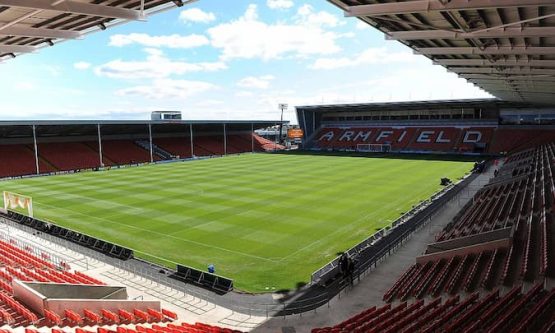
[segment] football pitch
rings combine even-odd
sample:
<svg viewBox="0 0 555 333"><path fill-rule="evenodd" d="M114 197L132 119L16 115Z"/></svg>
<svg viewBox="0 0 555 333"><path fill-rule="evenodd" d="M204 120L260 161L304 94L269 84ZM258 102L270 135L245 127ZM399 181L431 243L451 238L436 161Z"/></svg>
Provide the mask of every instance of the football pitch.
<svg viewBox="0 0 555 333"><path fill-rule="evenodd" d="M105 171L33 178L0 182L0 189L33 197L35 217L133 249L136 256L167 265L178 263L205 270L210 263L215 265L216 273L233 279L237 289L253 293L295 288L299 282L309 282L311 273L333 259L338 253L351 247L390 223L413 206L441 189L439 178L459 179L472 168L472 162L418 159L376 158L314 155L250 154L202 160L162 164Z"/></svg>

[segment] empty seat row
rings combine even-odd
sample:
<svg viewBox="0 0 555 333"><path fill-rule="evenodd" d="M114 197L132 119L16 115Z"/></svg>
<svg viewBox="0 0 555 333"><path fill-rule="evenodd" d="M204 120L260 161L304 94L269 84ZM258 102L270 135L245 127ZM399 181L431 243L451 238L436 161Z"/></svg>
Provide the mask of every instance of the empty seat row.
<svg viewBox="0 0 555 333"><path fill-rule="evenodd" d="M100 148L97 141L84 141L82 142L69 142L41 143L37 145L39 159L38 164L40 173L45 173L96 168L101 166L100 157ZM0 145L0 178L30 175L37 173L34 146L30 144L12 144L10 145ZM133 164L150 162L150 151L142 147L133 140L102 140L102 165L107 166ZM227 153L231 154L255 151L268 151L285 148L255 134L247 133L227 134ZM221 155L225 153L223 136L194 136L194 156L202 156ZM190 139L186 137L169 137L167 138L154 138L154 143L162 149L175 156L186 158L192 157ZM155 154L153 156L154 161L160 161L160 157Z"/></svg>
<svg viewBox="0 0 555 333"><path fill-rule="evenodd" d="M73 272L49 269L32 269L21 267L6 266L2 269L0 269L0 283L10 283L14 279L25 281L44 282L68 284L100 285L104 285L106 284L85 274L77 271Z"/></svg>
<svg viewBox="0 0 555 333"><path fill-rule="evenodd" d="M16 246L16 242L13 240L7 241L0 240L0 251L6 254L9 254L12 259L18 258L18 263L25 262L21 264L26 267L49 268L53 269L57 267L48 260L37 256L31 253L29 249L22 249Z"/></svg>
<svg viewBox="0 0 555 333"><path fill-rule="evenodd" d="M312 333L382 332L392 333L415 332L471 332L475 333L484 332L511 332L515 333L534 332L551 332L552 326L551 318L555 315L555 289L545 290L542 284L536 284L523 295L521 286L515 287L501 297L499 289L485 295L481 299L478 293L473 293L462 300L458 295L448 299L443 303L441 297L427 302L419 300L409 304L405 302L393 307L389 304L378 308L372 307L332 327L318 328L313 329Z"/></svg>
<svg viewBox="0 0 555 333"><path fill-rule="evenodd" d="M103 308L99 313L86 309L80 314L71 309L66 309L62 312L44 311L44 318L14 298L13 284L14 280L34 282L64 284L99 285L106 285L102 281L78 271L71 272L69 265L60 263L56 265L50 261L51 256L42 252L40 256L35 255L31 247L21 242L17 242L13 239L5 238L0 241L0 322L13 327L34 325L38 327L45 326L70 326L89 325L155 323L177 320L177 314L164 308L160 311L151 308L142 310L135 308L129 309L121 308L114 312Z"/></svg>
<svg viewBox="0 0 555 333"><path fill-rule="evenodd" d="M30 146L22 144L14 144L12 145L0 145L0 156L1 160L0 167L0 178L20 176L34 174L37 172L36 167L36 163L34 153L34 149ZM42 173L57 171L53 167L47 164L43 161L39 159L39 167Z"/></svg>
<svg viewBox="0 0 555 333"><path fill-rule="evenodd" d="M422 298L426 296L438 296L443 293L447 293L453 295L463 291L469 292L474 291L482 287L490 288L500 283L502 281L487 281L494 276L499 276L500 272L492 272L492 270L500 270L502 267L497 260L501 260L500 253L487 250L476 254L456 255L448 259L440 259L422 264L416 264L410 267L406 273L402 275L398 281L384 294L383 301L390 302L396 299L406 300L411 297Z"/></svg>
<svg viewBox="0 0 555 333"><path fill-rule="evenodd" d="M88 329L79 327L70 330L57 328L50 329L49 332L43 329L27 328L25 329L25 333L93 333L243 333L240 331L202 323L197 323L193 324L183 323L179 324L175 323L159 324L161 323L148 325L142 324L130 325L104 326L106 327L100 326L95 329ZM8 329L0 329L0 333L12 333L12 331Z"/></svg>
<svg viewBox="0 0 555 333"><path fill-rule="evenodd" d="M177 319L177 316L174 312L167 310L158 311L150 308L145 311L137 309L128 311L124 309L118 309L116 312L105 309L101 309L99 314L89 309L84 309L82 313L78 313L70 309L65 309L61 315L49 310L45 310L45 322L41 322L49 327L56 326L62 327L71 326L79 326L86 325L91 326L147 323L160 323L166 321L172 321Z"/></svg>

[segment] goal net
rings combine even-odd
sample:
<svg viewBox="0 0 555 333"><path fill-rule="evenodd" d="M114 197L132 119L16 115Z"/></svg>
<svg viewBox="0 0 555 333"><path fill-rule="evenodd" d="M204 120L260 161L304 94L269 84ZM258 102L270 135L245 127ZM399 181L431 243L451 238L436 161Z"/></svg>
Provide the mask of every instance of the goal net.
<svg viewBox="0 0 555 333"><path fill-rule="evenodd" d="M32 197L27 196L11 192L5 191L3 192L4 210L7 211L11 211L16 212L21 214L25 214L30 217L33 217L33 202Z"/></svg>
<svg viewBox="0 0 555 333"><path fill-rule="evenodd" d="M357 144L357 151L360 152L389 152L391 149L391 145L387 144Z"/></svg>

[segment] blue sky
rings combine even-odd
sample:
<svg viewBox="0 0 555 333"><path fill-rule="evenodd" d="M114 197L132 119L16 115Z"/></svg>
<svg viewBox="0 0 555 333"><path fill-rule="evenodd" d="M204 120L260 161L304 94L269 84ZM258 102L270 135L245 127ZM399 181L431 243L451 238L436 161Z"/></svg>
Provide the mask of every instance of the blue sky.
<svg viewBox="0 0 555 333"><path fill-rule="evenodd" d="M279 119L278 103L288 103L291 107L285 118L294 121L293 105L384 101L490 97L486 94L423 57L412 54L411 50L399 43L385 40L383 34L353 18L344 18L342 12L325 1L277 0L245 1L200 0L194 4L152 16L145 22L132 22L92 34L81 40L68 41L0 64L0 76L5 79L0 81L1 98L0 119L148 119L152 110L182 110L186 119Z"/></svg>

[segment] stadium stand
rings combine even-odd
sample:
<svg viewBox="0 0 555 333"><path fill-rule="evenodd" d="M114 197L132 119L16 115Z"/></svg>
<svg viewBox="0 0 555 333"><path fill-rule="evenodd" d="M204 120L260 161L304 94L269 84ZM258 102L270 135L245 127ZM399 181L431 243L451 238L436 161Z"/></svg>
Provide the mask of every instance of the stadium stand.
<svg viewBox="0 0 555 333"><path fill-rule="evenodd" d="M429 244L426 253L416 259L416 263L408 268L383 296L386 305L379 307L374 306L335 326L311 330L313 333L336 332L550 332L554 329L555 305L555 288L545 289L547 279L553 278L555 239L553 220L555 197L555 179L552 172L555 167L555 144L549 143L509 155L489 184L475 194L473 199L437 237L437 243ZM523 293L523 286L529 286L528 292ZM481 290L494 290L486 295ZM470 295L463 300L465 293Z"/></svg>
<svg viewBox="0 0 555 333"><path fill-rule="evenodd" d="M555 131L549 129L527 128L518 127L514 128L501 128L497 130L491 144L491 151L496 152L504 152L519 151L534 147L541 144L555 141Z"/></svg>
<svg viewBox="0 0 555 333"><path fill-rule="evenodd" d="M258 152L272 151L277 150L281 150L285 148L283 145L277 144L274 142L257 135L255 135L254 138L255 146L254 150ZM241 137L246 138L244 135Z"/></svg>
<svg viewBox="0 0 555 333"><path fill-rule="evenodd" d="M308 142L306 146L318 149L357 150L357 144L376 144L389 145L393 151L423 151L461 153L478 151L496 154L519 151L555 140L554 130L541 130L526 128L518 128L514 129L493 127L474 127L454 126L419 126L373 127L350 127L352 126L336 125L327 125L319 130L314 137L312 142Z"/></svg>
<svg viewBox="0 0 555 333"><path fill-rule="evenodd" d="M44 174L62 171L93 169L100 167L100 150L102 150L102 160L105 167L151 162L149 137L145 137L144 129L125 124L105 125L102 130L105 134L101 138L102 147L99 146L99 141L91 138L91 130L93 124L86 122L75 126L61 122L56 126L45 125L48 136L37 136L37 144L39 173ZM227 132L225 146L223 135L213 134L222 124L216 122L203 125L197 129L193 139L194 156L200 157L251 152L263 152L284 149L284 147L248 131L254 125L248 122L229 125L232 130L234 125L237 130ZM0 166L0 178L32 175L37 173L33 138L28 138L28 128L11 124L0 124L0 126L6 134L0 145L0 155L2 159ZM185 159L193 157L190 137L183 135L178 137L177 133L183 134L183 125L188 129L188 124L173 123L169 124L158 124L156 128L164 135L153 137L153 162L178 158ZM260 122L257 127L274 124L270 122ZM39 131L43 127L37 126Z"/></svg>
<svg viewBox="0 0 555 333"><path fill-rule="evenodd" d="M404 299L411 297L421 298L427 295L439 296L443 291L453 295L463 290L469 292L484 287L488 289L500 285L510 286L523 281L533 282L548 277L553 277L553 241L555 237L552 226L552 209L555 198L553 171L555 161L553 153L554 145L550 144L511 155L500 169L497 177L475 195L473 202L444 230L437 237L438 242L429 246L427 254L423 256L424 260L418 262L406 272L384 297L385 301L391 301L395 298ZM446 254L438 257L435 249L442 251ZM506 238L508 241L504 244L498 243Z"/></svg>
<svg viewBox="0 0 555 333"><path fill-rule="evenodd" d="M550 320L555 312L551 305L555 302L555 289L548 291L544 289L542 284L537 284L523 294L519 285L500 298L500 291L496 290L481 298L477 292L463 299L458 295L443 301L439 298L426 302L421 300L410 303L404 302L394 306L388 304L381 307L372 307L333 327L313 329L311 333L344 332L530 332L550 332L554 325Z"/></svg>
<svg viewBox="0 0 555 333"><path fill-rule="evenodd" d="M233 154L249 152L253 150L258 152L271 151L276 149L276 144L255 134L251 136L251 134L231 134L227 136L226 150L224 150L224 144L223 137L219 136L200 136L195 139L193 147L195 156L201 156L222 155L227 152L227 154ZM186 137L184 138L155 138L154 143L158 146L169 152L173 155L182 158L188 158L192 157L191 149L190 138ZM283 149L283 146L277 145L278 149Z"/></svg>
<svg viewBox="0 0 555 333"><path fill-rule="evenodd" d="M194 145L195 155L200 156L221 155L225 154L224 142L223 137L217 136L200 136L196 138Z"/></svg>
<svg viewBox="0 0 555 333"><path fill-rule="evenodd" d="M26 332L45 332L44 327L51 327L51 333L70 332L67 328L76 327L74 333L94 332L101 333L143 332L150 333L173 333L202 332L241 333L239 331L201 323L189 324L184 322L177 324L178 317L175 312L165 309L158 310L152 309L143 310L122 308L116 311L102 309L96 312L85 308L81 314L67 307L62 314L46 309L42 315L34 311L21 300L16 299L12 285L13 281L35 282L61 284L102 286L107 284L79 271L72 272L68 264L57 265L44 258L49 258L49 253L43 253L39 256L35 255L32 248L20 248L21 244L17 243L13 240L8 241L0 239L0 315L3 323L11 329L3 329L2 332L9 332L13 329L24 327ZM82 328L84 326L93 327L93 331Z"/></svg>
<svg viewBox="0 0 555 333"><path fill-rule="evenodd" d="M306 137L303 148L318 150L345 150L349 151L362 150L358 145L388 145L387 151L413 152L467 153L488 154L510 153L554 141L555 137L551 120L554 112L549 107L541 106L533 107L527 104L489 99L482 100L459 100L381 103L326 105L297 107L297 115L300 126ZM519 111L526 115L520 118ZM539 119L546 119L541 125Z"/></svg>
<svg viewBox="0 0 555 333"><path fill-rule="evenodd" d="M0 177L21 176L36 173L36 167L33 149L26 145L16 144L10 145L0 145L0 156L2 156L2 163L0 163ZM39 167L47 172L56 171L53 167L41 160L39 160ZM10 158L4 158L8 156Z"/></svg>
<svg viewBox="0 0 555 333"><path fill-rule="evenodd" d="M239 135L229 135L227 142L227 152L232 154L236 153L249 152L253 150L253 145L257 144L255 148L259 151L265 151L258 142L257 140L253 140L251 144L251 138Z"/></svg>
<svg viewBox="0 0 555 333"><path fill-rule="evenodd" d="M152 141L157 145L157 146L165 150L174 156L178 156L181 158L188 158L192 157L190 141L190 138L157 138Z"/></svg>
<svg viewBox="0 0 555 333"><path fill-rule="evenodd" d="M333 149L356 150L358 144L376 144L389 145L393 151L424 151L447 152L473 152L478 147L488 147L496 129L492 127L487 127L437 126L407 126L385 127L346 127L338 125L322 127L316 135L313 142L309 146L322 149Z"/></svg>
<svg viewBox="0 0 555 333"><path fill-rule="evenodd" d="M38 149L40 157L55 167L57 170L64 171L95 168L99 166L99 154L97 149L93 148L88 144L81 142L60 142L58 143L42 143L38 145ZM114 163L105 158L103 161L105 165L111 165Z"/></svg>
<svg viewBox="0 0 555 333"><path fill-rule="evenodd" d="M50 312L47 316L48 321L58 324L55 326L63 327L63 329L57 328L52 328L48 331L52 333L129 333L242 333L241 331L200 323L190 324L186 323L176 324L172 323L162 324L164 323L151 324L150 318L156 318L160 315L164 316L166 315L156 312L141 313L140 315L147 324L98 326L98 322L105 319L105 315L111 318L118 318L117 314L103 311L102 317L89 310L83 317L69 310L68 313L75 321L79 321L82 324L87 324L97 327L92 329L78 327L68 330L63 321L60 317ZM25 328L25 333L31 333L48 332L43 329ZM0 333L5 333L16 332L9 329L0 329ZM137 316L141 311L135 311L133 315Z"/></svg>
<svg viewBox="0 0 555 333"><path fill-rule="evenodd" d="M30 252L31 249L22 249L15 246L15 242L7 242L0 239L0 262L2 266L0 270L0 299L1 303L0 310L5 323L13 327L33 325L40 326L49 325L45 320L49 321L53 324L61 324L64 320L69 321L78 318L69 311L65 318L61 318L53 313L45 312L46 319L43 319L39 314L35 313L23 303L15 299L12 284L14 280L29 282L37 282L63 284L84 285L105 285L104 283L96 279L78 271L70 272L69 265L57 266L42 257L38 257ZM54 322L52 318L59 318Z"/></svg>
<svg viewBox="0 0 555 333"><path fill-rule="evenodd" d="M137 145L134 141L128 140L108 140L103 142L103 146L102 147L104 156L111 161L116 165L120 165L140 163L145 163L150 161L150 156L149 152L142 148ZM154 160L159 160L158 156L153 156Z"/></svg>

